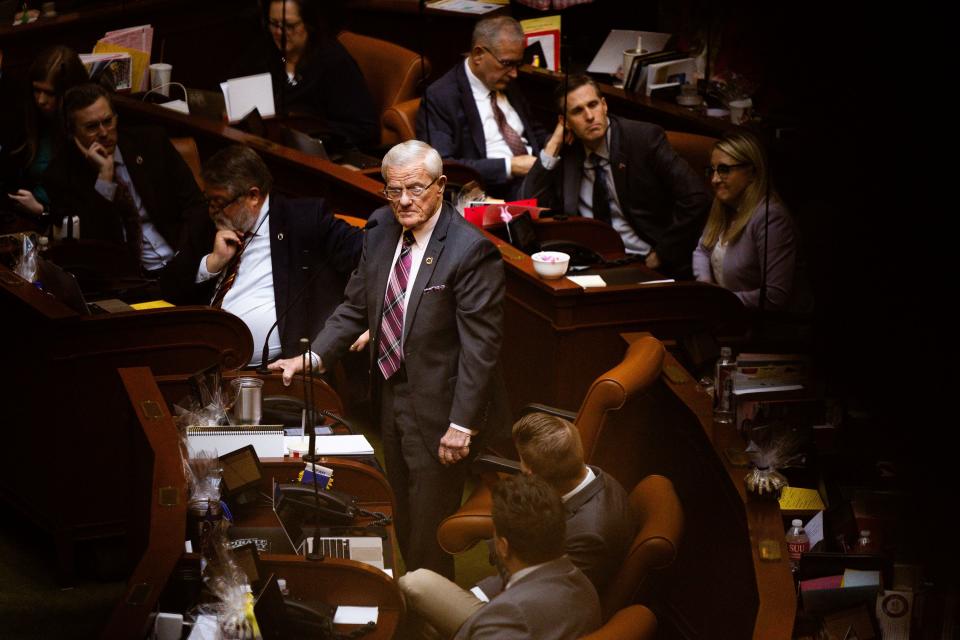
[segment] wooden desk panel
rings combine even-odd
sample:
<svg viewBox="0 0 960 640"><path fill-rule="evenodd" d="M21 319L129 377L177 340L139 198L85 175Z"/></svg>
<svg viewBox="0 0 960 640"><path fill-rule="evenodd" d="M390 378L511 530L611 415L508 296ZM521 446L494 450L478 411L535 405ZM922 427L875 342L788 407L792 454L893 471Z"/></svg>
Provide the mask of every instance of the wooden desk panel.
<svg viewBox="0 0 960 640"><path fill-rule="evenodd" d="M661 380L623 409L610 415L592 461L630 488L648 474L659 473L672 479L683 506L686 523L676 562L653 579L660 628L673 630L667 637L773 640L791 638L796 601L778 505L771 501L756 501L747 497L742 480L748 470L730 465L724 452L728 446L745 446L731 425L713 424L711 398L702 392L695 381L668 352ZM781 560L772 562L759 560L757 543L762 539L772 539L781 545ZM636 337L627 333L628 342Z"/></svg>

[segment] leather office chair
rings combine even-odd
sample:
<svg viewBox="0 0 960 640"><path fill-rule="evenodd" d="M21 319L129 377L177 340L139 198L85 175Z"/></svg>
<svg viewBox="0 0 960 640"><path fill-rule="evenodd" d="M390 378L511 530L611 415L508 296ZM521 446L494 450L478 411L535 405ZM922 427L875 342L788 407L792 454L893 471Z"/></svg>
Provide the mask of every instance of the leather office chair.
<svg viewBox="0 0 960 640"><path fill-rule="evenodd" d="M204 185L202 175L200 156L196 142L193 137L181 137L177 138L169 138L174 147L183 158L185 162L192 172L199 188L203 191Z"/></svg>
<svg viewBox="0 0 960 640"><path fill-rule="evenodd" d="M382 136L383 140L395 136L397 142L402 142L416 138L416 128L415 123L421 100L420 98L413 98L395 104L386 108L381 115Z"/></svg>
<svg viewBox="0 0 960 640"><path fill-rule="evenodd" d="M581 640L651 640L656 637L657 621L653 613L646 607L642 605L632 605L619 611L598 630L581 638Z"/></svg>
<svg viewBox="0 0 960 640"><path fill-rule="evenodd" d="M693 170L700 176L704 176L706 168L710 166L710 157L714 144L718 142L718 138L689 133L673 131L666 131L667 140L677 153L681 157L688 162Z"/></svg>
<svg viewBox="0 0 960 640"><path fill-rule="evenodd" d="M542 405L529 405L527 411L545 411L572 420L580 433L586 463L591 463L602 433L611 415L626 405L628 401L653 383L660 375L665 350L661 342L652 336L646 335L637 339L629 346L622 362L596 379L588 391L576 416L566 412ZM490 514L492 503L489 485L496 481L496 474L486 474L478 486L457 512L445 519L437 530L440 547L452 554L465 551L478 542L491 537L493 529ZM639 478L625 484L621 476L610 469L601 467L627 486L640 485Z"/></svg>
<svg viewBox="0 0 960 640"><path fill-rule="evenodd" d="M397 132L384 126L384 112L391 107L416 97L416 89L422 78L428 76L430 71L430 62L418 54L398 45L379 39L344 31L337 38L358 64L373 98L374 104L381 116L381 145L392 146L404 140Z"/></svg>

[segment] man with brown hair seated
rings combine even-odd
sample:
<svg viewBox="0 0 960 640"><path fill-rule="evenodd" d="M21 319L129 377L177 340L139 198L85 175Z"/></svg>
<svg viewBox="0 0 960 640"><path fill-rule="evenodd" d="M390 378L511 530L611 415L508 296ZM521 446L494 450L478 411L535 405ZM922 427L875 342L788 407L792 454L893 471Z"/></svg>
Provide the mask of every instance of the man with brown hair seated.
<svg viewBox="0 0 960 640"><path fill-rule="evenodd" d="M519 455L523 473L543 479L562 501L565 518L565 554L582 571L598 590L602 590L613 576L628 550L636 531L636 524L630 508L627 494L618 481L598 468L585 465L579 432L573 424L562 418L543 413L530 413L514 424L512 434ZM447 620L461 620L485 606L478 589L488 601L494 599L504 587L500 576L491 576L482 581L469 593L451 582L434 580L428 572L414 571L402 577L398 583L406 598L409 610L440 630L448 630L454 623L435 619L434 614L441 611Z"/></svg>

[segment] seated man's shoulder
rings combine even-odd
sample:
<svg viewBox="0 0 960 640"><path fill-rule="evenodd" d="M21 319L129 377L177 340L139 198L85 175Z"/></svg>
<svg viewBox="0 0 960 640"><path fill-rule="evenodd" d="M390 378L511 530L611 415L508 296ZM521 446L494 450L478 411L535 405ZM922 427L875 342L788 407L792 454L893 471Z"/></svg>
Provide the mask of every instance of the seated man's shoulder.
<svg viewBox="0 0 960 640"><path fill-rule="evenodd" d="M665 136L665 131L661 126L647 122L617 117L613 117L620 127L624 135L633 139L654 141Z"/></svg>

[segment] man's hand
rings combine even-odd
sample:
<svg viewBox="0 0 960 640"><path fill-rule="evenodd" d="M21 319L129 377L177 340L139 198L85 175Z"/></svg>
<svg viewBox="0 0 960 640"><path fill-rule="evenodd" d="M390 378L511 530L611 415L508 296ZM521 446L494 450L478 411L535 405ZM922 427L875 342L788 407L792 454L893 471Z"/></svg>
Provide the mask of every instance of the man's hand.
<svg viewBox="0 0 960 640"><path fill-rule="evenodd" d="M469 455L471 434L449 427L447 431L441 439L438 454L441 463L447 466L454 464L465 458Z"/></svg>
<svg viewBox="0 0 960 640"><path fill-rule="evenodd" d="M349 350L352 352L357 352L361 351L365 348L368 343L370 339L370 332L368 328L364 333L360 335L354 343L350 346Z"/></svg>
<svg viewBox="0 0 960 640"><path fill-rule="evenodd" d="M15 193L9 194L9 197L16 202L18 206L35 215L41 215L44 209L42 204L38 202L30 191L24 189L20 189Z"/></svg>
<svg viewBox="0 0 960 640"><path fill-rule="evenodd" d="M75 137L74 142L87 161L98 170L98 178L107 182L113 182L114 176L114 157L100 143L95 141L88 147L84 147L82 143Z"/></svg>
<svg viewBox="0 0 960 640"><path fill-rule="evenodd" d="M516 176L525 176L536 162L536 158L531 155L521 155L511 157L511 175Z"/></svg>
<svg viewBox="0 0 960 640"><path fill-rule="evenodd" d="M272 371L282 371L282 381L285 386L290 386L294 375L303 371L303 360L301 356L290 358L280 359L268 365L268 369Z"/></svg>
<svg viewBox="0 0 960 640"><path fill-rule="evenodd" d="M650 251L647 255L645 261L645 265L652 269L657 269L661 266L661 262L655 251Z"/></svg>
<svg viewBox="0 0 960 640"><path fill-rule="evenodd" d="M206 267L208 272L212 274L219 273L234 257L242 244L243 239L237 232L229 229L218 229L215 237L213 251L206 258Z"/></svg>

